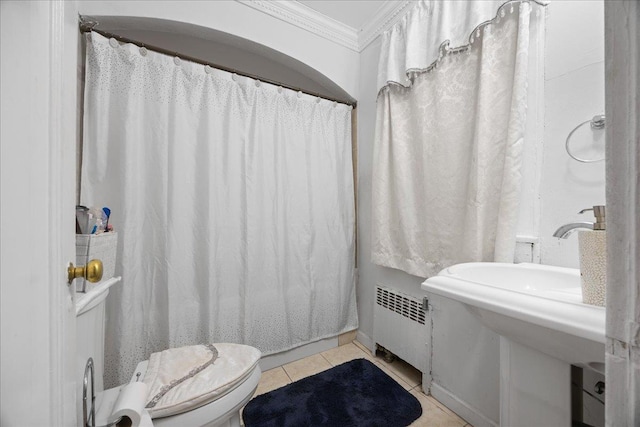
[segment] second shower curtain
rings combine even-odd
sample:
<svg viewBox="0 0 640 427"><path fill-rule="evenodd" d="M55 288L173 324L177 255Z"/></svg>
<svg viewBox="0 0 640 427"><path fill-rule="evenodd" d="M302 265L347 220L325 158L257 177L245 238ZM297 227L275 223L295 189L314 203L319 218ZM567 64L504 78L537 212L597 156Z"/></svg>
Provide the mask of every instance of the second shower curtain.
<svg viewBox="0 0 640 427"><path fill-rule="evenodd" d="M524 0L509 2L449 2L427 1L418 3L412 13L384 36L379 82L384 85L378 93L372 193L372 261L379 265L400 269L419 277L431 277L447 266L463 262L482 261L513 262L521 185L521 168L527 105L527 84L530 56L531 7L541 10L537 3ZM397 70L409 66L403 79Z"/></svg>
<svg viewBox="0 0 640 427"><path fill-rule="evenodd" d="M150 353L170 347L207 342L237 342L256 346L266 355L357 328L354 273L354 199L351 150L351 108L151 52L142 52L134 45L120 46L94 33L88 38L81 201L86 205L109 206L113 213L112 222L120 234L116 274L123 276L123 284L114 286L107 305L107 334L105 362L105 387L128 381L137 362L148 357Z"/></svg>

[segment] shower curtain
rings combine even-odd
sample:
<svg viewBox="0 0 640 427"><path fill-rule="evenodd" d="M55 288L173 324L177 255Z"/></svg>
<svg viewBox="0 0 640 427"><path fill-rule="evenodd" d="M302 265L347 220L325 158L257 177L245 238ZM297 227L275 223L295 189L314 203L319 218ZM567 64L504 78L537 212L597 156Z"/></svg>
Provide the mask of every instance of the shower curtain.
<svg viewBox="0 0 640 427"><path fill-rule="evenodd" d="M513 262L519 198L521 190L521 162L526 114L531 7L541 8L536 2L522 1L505 2L499 1L423 1L397 25L384 35L380 62L373 178L373 226L372 261L380 265L401 269L416 276L428 277L453 264L472 261L492 261Z"/></svg>
<svg viewBox="0 0 640 427"><path fill-rule="evenodd" d="M138 361L146 359L150 353L171 347L212 342L236 342L255 346L267 355L357 328L354 273L354 208L351 145L351 107L331 102L128 45L91 33L87 40L87 52L81 200L86 206L108 206L112 212L111 222L119 233L116 275L123 275L122 283L112 287L107 306L105 385L110 386L128 381Z"/></svg>

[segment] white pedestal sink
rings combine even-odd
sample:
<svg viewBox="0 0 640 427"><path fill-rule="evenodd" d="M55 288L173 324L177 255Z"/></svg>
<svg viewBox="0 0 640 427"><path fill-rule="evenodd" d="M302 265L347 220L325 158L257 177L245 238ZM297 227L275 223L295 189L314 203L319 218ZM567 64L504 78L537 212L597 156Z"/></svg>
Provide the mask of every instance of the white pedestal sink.
<svg viewBox="0 0 640 427"><path fill-rule="evenodd" d="M500 335L500 425L507 427L528 426L571 427L570 365L576 365L604 372L605 308L582 304L580 277L580 270L532 264L480 263L465 263L447 268L421 285L425 291L461 302L486 326Z"/></svg>

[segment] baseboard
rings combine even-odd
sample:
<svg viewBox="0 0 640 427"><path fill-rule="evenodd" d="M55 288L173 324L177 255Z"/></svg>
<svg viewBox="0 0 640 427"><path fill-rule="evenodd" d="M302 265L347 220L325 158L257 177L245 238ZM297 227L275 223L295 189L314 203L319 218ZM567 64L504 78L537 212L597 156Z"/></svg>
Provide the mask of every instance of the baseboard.
<svg viewBox="0 0 640 427"><path fill-rule="evenodd" d="M348 344L352 342L356 339L357 333L357 329L354 329L354 330L343 333L338 336L339 347L340 346Z"/></svg>
<svg viewBox="0 0 640 427"><path fill-rule="evenodd" d="M338 347L339 340L337 336L330 338L324 339L310 343L282 352L265 356L262 357L259 362L260 367L263 372L312 355Z"/></svg>
<svg viewBox="0 0 640 427"><path fill-rule="evenodd" d="M431 372L423 372L422 375L422 389L425 394L430 395L431 393L432 377Z"/></svg>
<svg viewBox="0 0 640 427"><path fill-rule="evenodd" d="M375 351L373 339L365 334L360 330L357 330L356 340L367 348L373 353L375 354Z"/></svg>
<svg viewBox="0 0 640 427"><path fill-rule="evenodd" d="M431 395L445 406L462 418L467 422L475 427L498 427L497 423L489 419L474 408L458 398L443 387L434 382L431 382Z"/></svg>

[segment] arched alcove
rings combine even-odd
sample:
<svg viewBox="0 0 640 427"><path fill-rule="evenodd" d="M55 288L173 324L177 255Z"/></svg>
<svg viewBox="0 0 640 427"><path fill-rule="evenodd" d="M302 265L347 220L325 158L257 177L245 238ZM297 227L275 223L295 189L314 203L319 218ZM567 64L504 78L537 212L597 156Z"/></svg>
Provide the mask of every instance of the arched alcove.
<svg viewBox="0 0 640 427"><path fill-rule="evenodd" d="M345 90L323 74L306 64L281 52L251 40L217 30L189 23L148 17L106 16L83 16L82 20L98 22L94 29L120 36L150 46L156 46L179 55L189 56L205 62L236 70L241 74L256 76L264 80L276 82L328 98L351 104L356 101Z"/></svg>

